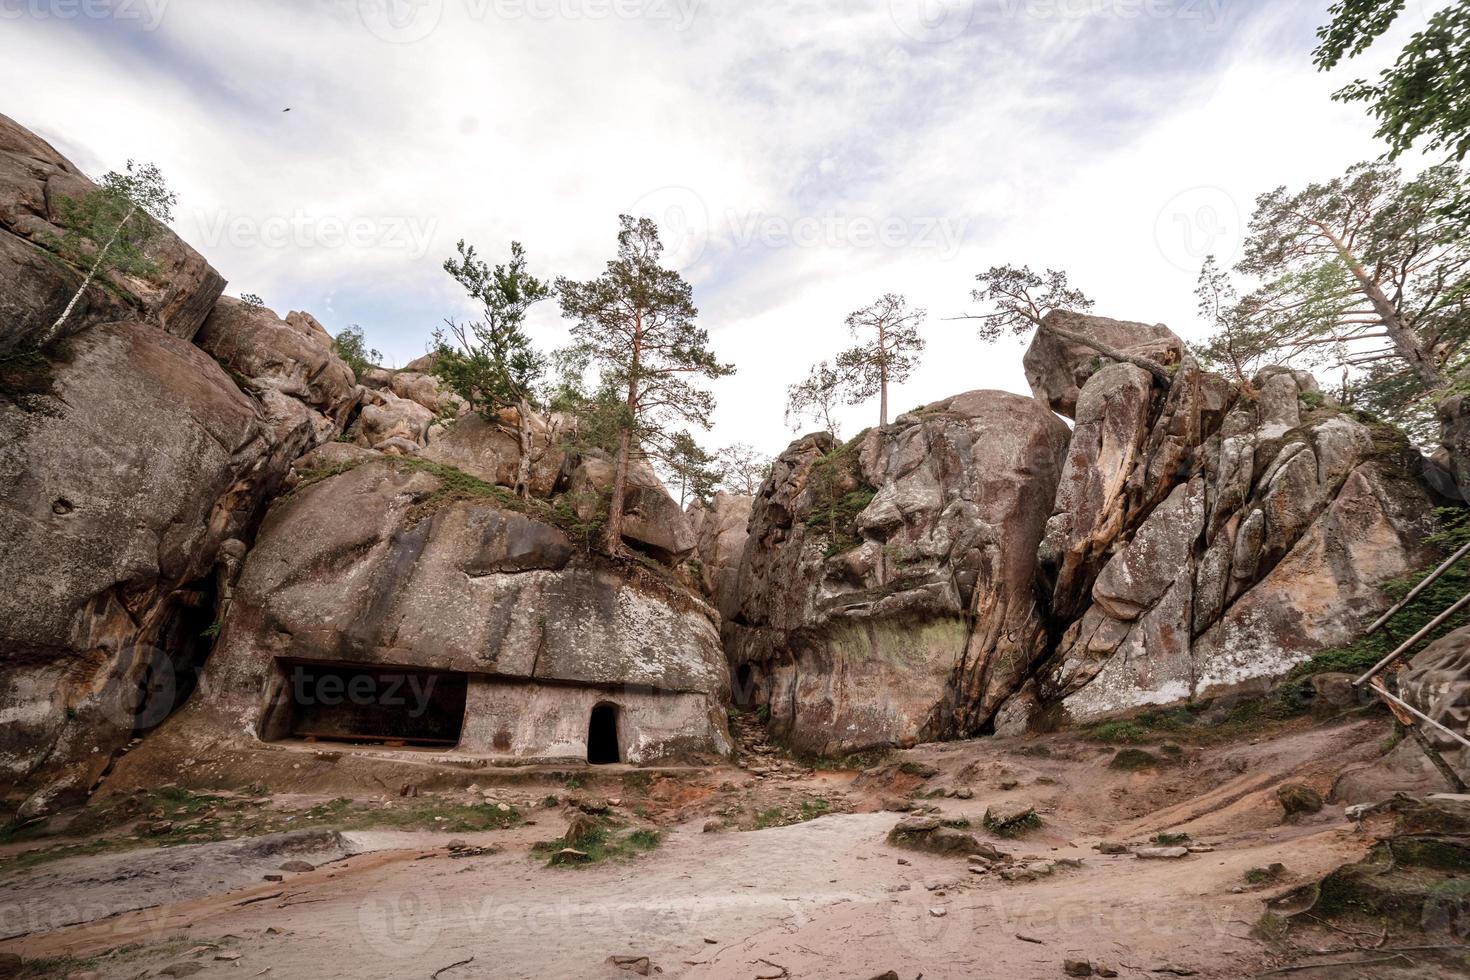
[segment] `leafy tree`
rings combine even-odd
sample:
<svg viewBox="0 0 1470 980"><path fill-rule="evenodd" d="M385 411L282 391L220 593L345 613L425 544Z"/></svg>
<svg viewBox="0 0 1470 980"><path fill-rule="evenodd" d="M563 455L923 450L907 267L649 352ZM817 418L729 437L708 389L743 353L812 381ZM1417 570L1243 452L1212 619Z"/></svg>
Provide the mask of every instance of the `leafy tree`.
<svg viewBox="0 0 1470 980"><path fill-rule="evenodd" d="M257 294L251 293L242 293L239 298L241 302L248 306L261 309L265 308L265 303L262 297Z"/></svg>
<svg viewBox="0 0 1470 980"><path fill-rule="evenodd" d="M788 387L788 400L785 415L786 422L795 432L805 426L807 418L819 425L835 438L839 438L839 428L835 416L836 407L846 399L844 376L831 367L828 361L824 360L812 367L807 378Z"/></svg>
<svg viewBox="0 0 1470 980"><path fill-rule="evenodd" d="M144 277L156 272L156 266L146 255L146 245L162 233L164 225L172 218L177 199L157 167L150 163L138 165L130 159L124 173L110 172L101 179L99 188L77 199L63 199L58 209L64 232L51 241L63 258L88 268L85 278L43 339L41 347L56 339L84 295L97 279L113 273Z"/></svg>
<svg viewBox="0 0 1470 980"><path fill-rule="evenodd" d="M359 380L378 363L382 360L382 355L378 350L367 347L363 332L359 326L354 324L346 328L336 335L333 341L333 347L336 354L353 370L355 378Z"/></svg>
<svg viewBox="0 0 1470 980"><path fill-rule="evenodd" d="M848 404L859 404L877 394L880 399L880 426L888 422L888 384L905 382L926 345L918 330L927 313L921 309L909 309L904 296L888 293L866 307L850 314L845 321L850 331L862 343L839 354L837 358L837 371L846 383Z"/></svg>
<svg viewBox="0 0 1470 980"><path fill-rule="evenodd" d="M434 334L435 374L489 421L499 423L501 409L515 409L520 452L515 491L522 498L529 496L530 475L536 456L530 419L538 385L547 367L545 358L535 349L523 326L530 308L550 295L550 285L527 272L524 249L519 242L512 242L510 263L491 266L479 258L475 248L462 240L457 243L458 258L446 260L443 267L481 306L480 319L464 323L448 319Z"/></svg>
<svg viewBox="0 0 1470 980"><path fill-rule="evenodd" d="M678 488L680 509L684 508L689 500L697 500L703 504L708 504L723 474L717 463L716 456L703 449L688 431L679 431L669 438L667 445L658 456L667 483Z"/></svg>
<svg viewBox="0 0 1470 980"><path fill-rule="evenodd" d="M730 493L755 496L771 472L772 459L745 443L735 443L718 451L717 460L722 472L721 487Z"/></svg>
<svg viewBox="0 0 1470 980"><path fill-rule="evenodd" d="M1196 353L1207 366L1225 369L1242 390L1250 387L1250 379L1269 353L1270 328L1255 326L1245 321L1240 304L1240 298L1228 271L1219 267L1214 256L1208 255L1202 267L1195 292L1200 316L1212 331L1210 337L1196 348Z"/></svg>
<svg viewBox="0 0 1470 980"><path fill-rule="evenodd" d="M1334 94L1335 101L1364 103L1380 124L1376 135L1388 141L1391 160L1423 139L1425 150L1444 150L1455 160L1463 160L1470 148L1470 73L1464 69L1470 62L1470 0L1461 0L1434 13L1425 27L1413 34L1392 66L1382 71L1375 83L1359 78ZM1328 9L1333 20L1316 31L1320 43L1312 55L1319 70L1331 70L1344 60L1360 55L1387 31L1405 7L1404 0L1339 0Z"/></svg>
<svg viewBox="0 0 1470 980"><path fill-rule="evenodd" d="M1444 204L1466 190L1466 177L1453 165L1434 166L1406 183L1392 164L1371 162L1354 165L1342 177L1292 193L1283 187L1259 196L1243 259L1236 268L1261 284L1226 310L1227 331L1221 330L1203 349L1207 356L1231 345L1246 351L1253 360L1340 367L1358 377L1364 399L1381 415L1420 429L1423 397L1443 384L1470 339L1470 252L1443 211Z"/></svg>
<svg viewBox="0 0 1470 980"><path fill-rule="evenodd" d="M694 377L714 379L735 373L733 366L717 362L705 330L697 326L691 287L677 272L659 265L663 247L653 220L621 215L617 254L599 277L580 283L561 277L556 283L564 317L572 321L572 355L600 372L602 387L614 387L623 394L622 409L615 423L614 480L605 533L608 553L623 553L622 529L630 459L645 454L644 445L661 439L670 422L677 420L708 429L714 404L713 394L691 382Z"/></svg>
<svg viewBox="0 0 1470 980"><path fill-rule="evenodd" d="M1063 340L1091 349L1108 358L1133 364L1148 371L1167 385L1171 380L1168 371L1155 360L1121 351L1095 339L1071 331L1046 318L1050 312L1062 310L1084 313L1095 305L1081 290L1070 287L1066 272L1048 269L1044 275L1038 275L1027 266L997 266L975 277L981 286L971 292L973 300L990 305L991 312L960 317L980 321L978 333L982 341L992 343L1008 335L1020 336L1042 328Z"/></svg>

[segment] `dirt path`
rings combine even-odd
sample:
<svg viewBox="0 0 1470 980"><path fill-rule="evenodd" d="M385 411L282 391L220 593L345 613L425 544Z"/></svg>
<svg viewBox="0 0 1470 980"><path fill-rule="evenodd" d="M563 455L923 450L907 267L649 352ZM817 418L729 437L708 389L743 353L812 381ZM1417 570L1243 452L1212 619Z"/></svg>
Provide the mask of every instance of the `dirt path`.
<svg viewBox="0 0 1470 980"><path fill-rule="evenodd" d="M1264 966L1266 949L1250 936L1264 892L1241 889L1246 869L1281 861L1293 882L1323 873L1361 853L1371 838L1331 807L1302 825L1282 826L1269 789L1288 775L1327 780L1377 728L1339 727L1298 732L1270 743L1212 750L1185 766L1150 773L1119 773L1106 766L1112 752L1057 739L1045 755L997 741L926 747L904 755L937 769L925 786L974 785L974 799L936 798L946 817L979 823L988 801L1029 796L1045 815L1045 827L1021 841L997 842L1017 855L1082 860L1036 881L1011 883L967 872L965 860L897 849L885 837L900 815L889 812L838 813L768 831L703 833L701 817L671 827L657 851L634 859L577 868L550 868L527 845L560 832L550 825L473 835L468 844L498 842L504 853L457 859L442 849L443 836L397 834L367 844L390 848L348 858L280 883L221 886L213 893L0 943L25 957L86 956L139 943L143 949L90 967L105 977L138 977L179 962L204 966L202 976L356 978L425 977L459 962L442 977L628 977L605 962L612 955L648 956L667 976L688 978L871 977L893 969L901 977L1060 978L1064 958L1107 962L1123 976L1158 977L1165 966L1219 978L1247 976ZM1127 840L1181 825L1215 850L1170 862L1098 854L1090 845L1107 830ZM824 786L845 782L854 810L873 810L894 782L825 773L809 779Z"/></svg>

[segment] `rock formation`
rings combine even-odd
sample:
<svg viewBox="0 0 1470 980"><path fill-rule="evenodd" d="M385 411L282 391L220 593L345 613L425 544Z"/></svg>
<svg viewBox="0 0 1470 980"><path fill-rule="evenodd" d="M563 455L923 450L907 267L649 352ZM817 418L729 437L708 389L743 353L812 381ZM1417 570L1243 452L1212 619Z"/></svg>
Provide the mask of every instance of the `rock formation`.
<svg viewBox="0 0 1470 980"><path fill-rule="evenodd" d="M712 757L730 752L724 714L728 680L714 612L664 577L635 565L608 562L578 549L553 523L549 506L515 505L509 494L467 494L452 485L456 472L338 444L302 459L303 485L273 507L240 576L222 632L201 683L210 692L169 723L177 731L226 733L236 741L316 733L312 726L337 724L293 689L294 669L351 664L355 676L428 676L466 688L455 719L442 719L447 751L467 755L586 759L589 715L599 703L615 705L621 760L638 763L701 754ZM343 721L368 728L334 732L342 737L387 737L372 718ZM312 483L313 472L335 474Z"/></svg>
<svg viewBox="0 0 1470 980"><path fill-rule="evenodd" d="M563 754L589 739L587 711L606 700L616 705L621 752L630 761L729 749L723 710L727 687L714 612L655 572L601 562L548 523L518 513L512 495L485 497L486 484L507 487L520 459L514 427L487 423L440 386L425 358L400 371L372 370L361 386L319 322L303 311L286 315L221 296L225 281L196 252L163 228L148 247L154 270L145 280L117 275L89 290L53 344L36 349L86 274L55 249L67 198L89 193L94 186L47 143L0 115L0 432L0 569L0 717L0 776L9 794L34 792L24 812L36 812L84 795L132 738L153 730L187 700L191 710L166 727L194 739L227 733L242 744L281 733L285 714L224 682L265 685L286 668L266 651L285 648L296 662L349 655L414 671L443 670L464 678L476 712L464 735L466 752ZM675 561L694 548L693 531L651 472L640 476L633 530L652 552ZM531 489L544 516L575 477L547 423L537 419ZM219 635L222 647L208 672L223 700L195 692L196 677ZM301 487L302 471L325 465L343 470L339 478ZM251 549L272 500L278 513L265 527L285 529ZM392 470L385 453L423 458L419 470ZM527 700L532 706L492 732L484 727ZM341 639L323 637L317 621L341 625ZM399 575L423 589L401 592ZM227 730L203 723L229 716Z"/></svg>
<svg viewBox="0 0 1470 980"><path fill-rule="evenodd" d="M1241 395L1224 378L1202 371L1167 328L1056 312L1048 322L1165 366L1173 379L1165 389L1145 370L1039 331L1024 361L1036 398L976 392L927 407L839 448L825 435L803 437L784 452L755 506L740 574L738 611L725 632L733 665L755 672L776 732L807 751L836 751L936 737L1082 722L1266 687L1317 651L1347 643L1385 606L1384 583L1432 560L1432 512L1419 455L1398 432L1336 407L1303 373L1269 368ZM1076 419L1071 437L1046 408Z"/></svg>
<svg viewBox="0 0 1470 980"><path fill-rule="evenodd" d="M975 391L937 402L838 447L827 434L808 435L792 444L775 462L772 476L755 500L739 576L739 609L726 633L733 666L759 675L775 731L804 751L830 753L957 734L975 729L1024 678L1045 647L1045 628L1032 593L1036 557L1046 516L1035 502L1054 496L1067 444L1067 428L1035 399L1003 392Z"/></svg>

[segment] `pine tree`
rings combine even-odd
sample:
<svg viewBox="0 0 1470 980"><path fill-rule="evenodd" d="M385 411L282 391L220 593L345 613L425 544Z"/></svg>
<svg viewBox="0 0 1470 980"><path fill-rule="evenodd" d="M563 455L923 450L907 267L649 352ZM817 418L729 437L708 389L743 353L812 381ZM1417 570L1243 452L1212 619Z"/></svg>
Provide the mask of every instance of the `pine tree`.
<svg viewBox="0 0 1470 980"><path fill-rule="evenodd" d="M904 296L888 293L869 306L849 314L846 320L850 332L863 343L838 354L837 371L846 382L849 404L858 404L878 394L880 401L880 426L888 422L888 385L905 381L926 345L918 330L927 313L921 309L909 310Z"/></svg>
<svg viewBox="0 0 1470 980"><path fill-rule="evenodd" d="M801 429L809 419L819 425L836 439L840 438L838 422L835 417L835 408L847 398L843 376L825 360L812 367L806 379L788 387L788 400L785 415L786 423L795 431Z"/></svg>
<svg viewBox="0 0 1470 980"><path fill-rule="evenodd" d="M556 283L564 317L572 321L572 354L601 374L601 384L622 392L621 412L615 422L614 479L605 533L605 549L612 554L623 553L622 530L630 460L647 454L644 445L663 438L671 423L677 421L708 429L714 405L713 394L691 382L693 378L717 379L734 373L734 366L719 363L710 348L708 334L694 322L698 314L689 284L676 272L659 265L663 247L653 220L621 215L617 254L599 277L580 283L561 277Z"/></svg>

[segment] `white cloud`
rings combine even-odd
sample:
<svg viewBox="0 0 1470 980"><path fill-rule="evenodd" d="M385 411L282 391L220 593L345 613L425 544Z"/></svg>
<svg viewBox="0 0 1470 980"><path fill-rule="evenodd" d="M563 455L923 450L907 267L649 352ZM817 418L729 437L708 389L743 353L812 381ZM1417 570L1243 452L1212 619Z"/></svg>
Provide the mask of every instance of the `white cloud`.
<svg viewBox="0 0 1470 980"><path fill-rule="evenodd" d="M843 316L885 291L902 292L931 313L927 362L891 400L900 409L978 386L1024 391L1019 345L982 349L967 325L940 319L963 311L974 272L1003 261L1065 267L1110 316L1164 321L1192 335L1194 269L1205 244L1227 253L1260 190L1327 176L1379 151L1362 111L1329 101L1342 78L1319 76L1310 65L1311 29L1326 13L1193 0L927 0L610 0L168 0L154 32L121 20L24 16L0 23L0 85L27 98L10 111L93 172L139 157L160 163L181 196L177 228L241 290L259 293L274 307L311 309L335 328L354 321L398 364L418 355L432 326L465 308L439 265L463 236L492 256L521 239L541 275L592 276L613 250L616 215L637 205L668 221L671 252L683 256L718 353L741 371L720 384L715 445L744 440L774 453L790 438L781 422L785 386L844 343ZM565 336L555 309L545 305L533 321L549 347ZM850 433L876 415L875 405L847 412ZM1391 55L1407 24L1373 51L1379 61ZM388 22L374 4L418 16Z"/></svg>

